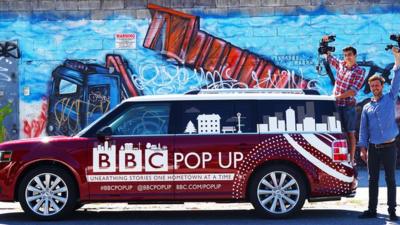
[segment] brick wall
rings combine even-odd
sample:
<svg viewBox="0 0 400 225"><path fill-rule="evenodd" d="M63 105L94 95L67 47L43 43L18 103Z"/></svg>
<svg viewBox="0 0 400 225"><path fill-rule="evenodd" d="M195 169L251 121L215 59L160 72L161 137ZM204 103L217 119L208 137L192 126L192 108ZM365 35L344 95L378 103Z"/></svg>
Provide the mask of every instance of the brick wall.
<svg viewBox="0 0 400 225"><path fill-rule="evenodd" d="M197 12L203 12L203 14L224 16L229 15L239 14L243 16L276 15L296 15L312 13L316 10L321 9L328 13L358 14L375 12L392 12L400 6L400 1L396 0L33 0L29 1L13 0L0 0L0 19L9 19L13 16L17 16L21 17L31 15L40 15L50 12L54 15L46 19L52 20L76 18L95 19L109 19L115 16L122 15L126 15L132 18L147 18L151 17L146 7L148 3L152 3L190 13Z"/></svg>

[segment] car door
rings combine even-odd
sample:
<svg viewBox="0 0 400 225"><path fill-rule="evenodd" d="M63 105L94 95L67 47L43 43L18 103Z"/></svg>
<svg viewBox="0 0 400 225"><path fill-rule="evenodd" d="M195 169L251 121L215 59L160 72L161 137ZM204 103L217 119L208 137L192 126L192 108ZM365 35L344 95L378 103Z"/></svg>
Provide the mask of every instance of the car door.
<svg viewBox="0 0 400 225"><path fill-rule="evenodd" d="M173 199L173 170L172 166L173 160L173 135L170 134L170 109L171 105L168 103L142 103L139 102L135 103L131 103L118 113L110 113L116 115L109 117L105 117L106 122L101 126L102 132L108 129L113 133L107 138L105 135L105 140L93 139L92 146L90 146L87 173L87 179L89 183L90 194L92 200L168 200Z"/></svg>
<svg viewBox="0 0 400 225"><path fill-rule="evenodd" d="M224 101L210 100L208 101L181 101L177 115L179 119L176 126L174 167L175 169L175 199L194 200L198 200L229 199L233 198L234 179L245 157L255 145L260 141L256 129L255 120L254 116L256 115L255 104L250 101Z"/></svg>

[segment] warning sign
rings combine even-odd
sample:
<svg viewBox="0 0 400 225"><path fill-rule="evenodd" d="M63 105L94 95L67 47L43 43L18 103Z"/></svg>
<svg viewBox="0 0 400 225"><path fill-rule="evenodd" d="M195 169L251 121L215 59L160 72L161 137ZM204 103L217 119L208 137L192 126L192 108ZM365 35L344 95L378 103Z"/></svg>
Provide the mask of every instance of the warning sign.
<svg viewBox="0 0 400 225"><path fill-rule="evenodd" d="M136 34L134 33L122 34L124 33L118 33L120 34L115 34L115 48L118 49L136 49Z"/></svg>

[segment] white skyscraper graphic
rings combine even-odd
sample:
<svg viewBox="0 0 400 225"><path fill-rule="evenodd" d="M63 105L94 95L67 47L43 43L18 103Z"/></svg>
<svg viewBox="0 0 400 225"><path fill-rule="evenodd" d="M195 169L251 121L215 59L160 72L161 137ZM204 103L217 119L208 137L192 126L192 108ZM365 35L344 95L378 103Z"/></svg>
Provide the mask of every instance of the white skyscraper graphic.
<svg viewBox="0 0 400 225"><path fill-rule="evenodd" d="M278 124L277 117L269 117L269 127L271 132L276 131L278 131Z"/></svg>
<svg viewBox="0 0 400 225"><path fill-rule="evenodd" d="M341 132L342 128L341 127L341 122L337 120L336 122L337 132Z"/></svg>
<svg viewBox="0 0 400 225"><path fill-rule="evenodd" d="M257 132L259 133L263 133L268 132L268 124L257 124Z"/></svg>
<svg viewBox="0 0 400 225"><path fill-rule="evenodd" d="M311 132L315 132L316 130L316 128L315 119L311 117L306 117L303 121L303 127L304 125L303 130L306 131Z"/></svg>
<svg viewBox="0 0 400 225"><path fill-rule="evenodd" d="M285 131L285 120L279 120L278 123L278 131L282 131L281 132Z"/></svg>
<svg viewBox="0 0 400 225"><path fill-rule="evenodd" d="M317 123L316 126L316 131L321 132L327 132L327 124L325 123Z"/></svg>
<svg viewBox="0 0 400 225"><path fill-rule="evenodd" d="M303 131L303 124L296 124L296 131L299 132Z"/></svg>
<svg viewBox="0 0 400 225"><path fill-rule="evenodd" d="M291 132L296 131L296 127L295 112L290 106L289 109L286 110L286 127L287 131Z"/></svg>
<svg viewBox="0 0 400 225"><path fill-rule="evenodd" d="M304 115L304 106L298 106L297 108L300 114L296 116L296 111L291 107L285 110L285 120L282 120L282 112L276 112L274 116L263 115L263 123L257 125L257 131L261 133L285 132L289 132L293 133L297 132L342 132L341 123L335 115L331 116L323 115L322 117L322 121L326 121L326 123L316 123L314 108L314 104L311 102L307 102L306 107L307 111L307 115ZM296 118L298 119L298 123L296 123Z"/></svg>
<svg viewBox="0 0 400 225"><path fill-rule="evenodd" d="M327 120L328 124L327 123L328 127L328 130L334 132L340 132L341 130L341 126L340 121L337 121L335 116L329 116Z"/></svg>
<svg viewBox="0 0 400 225"><path fill-rule="evenodd" d="M334 116L330 116L327 118L328 128L330 130L336 129L336 118Z"/></svg>

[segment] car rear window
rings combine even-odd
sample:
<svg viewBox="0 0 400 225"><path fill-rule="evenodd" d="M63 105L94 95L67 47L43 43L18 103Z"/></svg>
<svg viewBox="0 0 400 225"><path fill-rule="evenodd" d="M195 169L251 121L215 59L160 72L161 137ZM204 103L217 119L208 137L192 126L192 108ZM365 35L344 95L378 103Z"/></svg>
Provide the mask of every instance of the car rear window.
<svg viewBox="0 0 400 225"><path fill-rule="evenodd" d="M257 126L259 133L278 132L341 132L341 127L339 115L337 112L334 101L319 101L289 100L262 100L264 101L259 101L258 106L259 113Z"/></svg>

